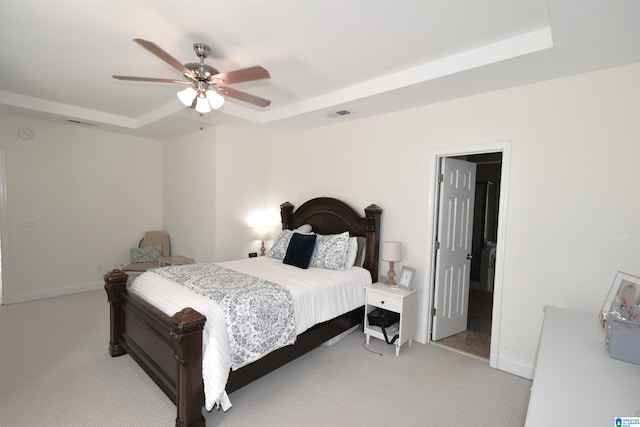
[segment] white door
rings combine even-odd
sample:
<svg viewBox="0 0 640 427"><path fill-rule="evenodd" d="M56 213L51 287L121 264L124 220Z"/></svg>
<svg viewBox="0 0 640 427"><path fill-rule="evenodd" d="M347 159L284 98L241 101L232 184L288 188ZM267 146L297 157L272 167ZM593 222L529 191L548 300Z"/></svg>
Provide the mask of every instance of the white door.
<svg viewBox="0 0 640 427"><path fill-rule="evenodd" d="M439 201L437 239L440 248L436 253L434 304L435 314L433 315L432 340L436 341L461 332L467 329L469 287L470 281L471 252L475 186L476 164L450 158L441 158L441 180L439 192Z"/></svg>

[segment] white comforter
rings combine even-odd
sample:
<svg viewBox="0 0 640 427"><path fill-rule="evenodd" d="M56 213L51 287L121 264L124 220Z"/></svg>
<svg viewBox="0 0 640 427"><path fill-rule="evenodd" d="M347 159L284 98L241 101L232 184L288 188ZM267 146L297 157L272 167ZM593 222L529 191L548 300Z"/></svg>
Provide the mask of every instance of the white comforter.
<svg viewBox="0 0 640 427"><path fill-rule="evenodd" d="M287 288L293 297L295 314L296 333L299 334L316 324L335 318L364 304L364 285L372 283L369 272L363 268L353 267L344 271L336 271L318 268L302 269L285 264L280 260L267 257L261 257L218 263L218 264L230 269L279 284ZM170 316L186 307L191 307L205 316L207 320L203 332L203 378L205 393L205 407L211 411L217 404L225 410L232 406L225 391L227 379L231 364L224 314L220 306L210 299L191 292L187 289L150 271L137 278L129 288L130 292L143 298Z"/></svg>

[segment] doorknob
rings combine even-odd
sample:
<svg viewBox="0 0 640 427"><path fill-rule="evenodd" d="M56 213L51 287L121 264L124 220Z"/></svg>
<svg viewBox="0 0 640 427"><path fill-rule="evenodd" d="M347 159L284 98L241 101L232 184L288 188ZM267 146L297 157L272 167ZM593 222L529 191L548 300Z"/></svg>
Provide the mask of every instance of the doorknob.
<svg viewBox="0 0 640 427"><path fill-rule="evenodd" d="M469 260L473 258L474 257L470 254L467 254L466 258Z"/></svg>

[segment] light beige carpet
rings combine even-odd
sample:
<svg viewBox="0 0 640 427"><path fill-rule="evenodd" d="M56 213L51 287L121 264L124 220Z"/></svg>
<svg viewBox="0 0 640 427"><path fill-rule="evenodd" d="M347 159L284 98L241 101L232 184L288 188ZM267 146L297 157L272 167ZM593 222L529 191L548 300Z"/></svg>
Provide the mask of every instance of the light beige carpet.
<svg viewBox="0 0 640 427"><path fill-rule="evenodd" d="M393 347L374 338L369 348L383 355L368 352L363 348L364 336L359 332L355 332L333 347L322 347L230 395L233 407L225 413L220 411L205 414L208 426L414 426L520 426L524 424L529 395L530 381L489 368L486 361L462 355L435 345L415 344L401 348L400 357L396 357ZM0 307L0 426L173 426L175 422L175 406L128 356L114 358L108 357L108 305L103 290Z"/></svg>

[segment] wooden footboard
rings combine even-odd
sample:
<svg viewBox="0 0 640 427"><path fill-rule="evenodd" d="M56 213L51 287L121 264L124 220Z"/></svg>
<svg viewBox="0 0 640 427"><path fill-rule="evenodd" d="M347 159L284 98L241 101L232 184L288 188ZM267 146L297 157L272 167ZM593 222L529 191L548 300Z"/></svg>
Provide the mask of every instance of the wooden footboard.
<svg viewBox="0 0 640 427"><path fill-rule="evenodd" d="M192 308L186 308L170 317L140 298L127 292L126 285L129 276L119 270L115 270L104 276L105 287L110 305L110 330L109 353L113 357L129 354L177 406L176 427L206 426L201 410L204 405L204 392L202 378L202 332L206 318ZM250 364L229 373L226 389L227 393L231 393L308 352L341 333L361 323L364 315L364 307L359 307L332 320L316 325L297 337L296 344L281 348Z"/></svg>
<svg viewBox="0 0 640 427"><path fill-rule="evenodd" d="M206 318L192 308L186 308L170 317L134 295L129 295L126 289L128 276L120 270L115 270L104 276L105 287L110 305L110 330L109 353L114 357L128 353L148 374L177 406L176 427L196 427L205 426L202 410L204 403L204 393L202 379L202 332Z"/></svg>

